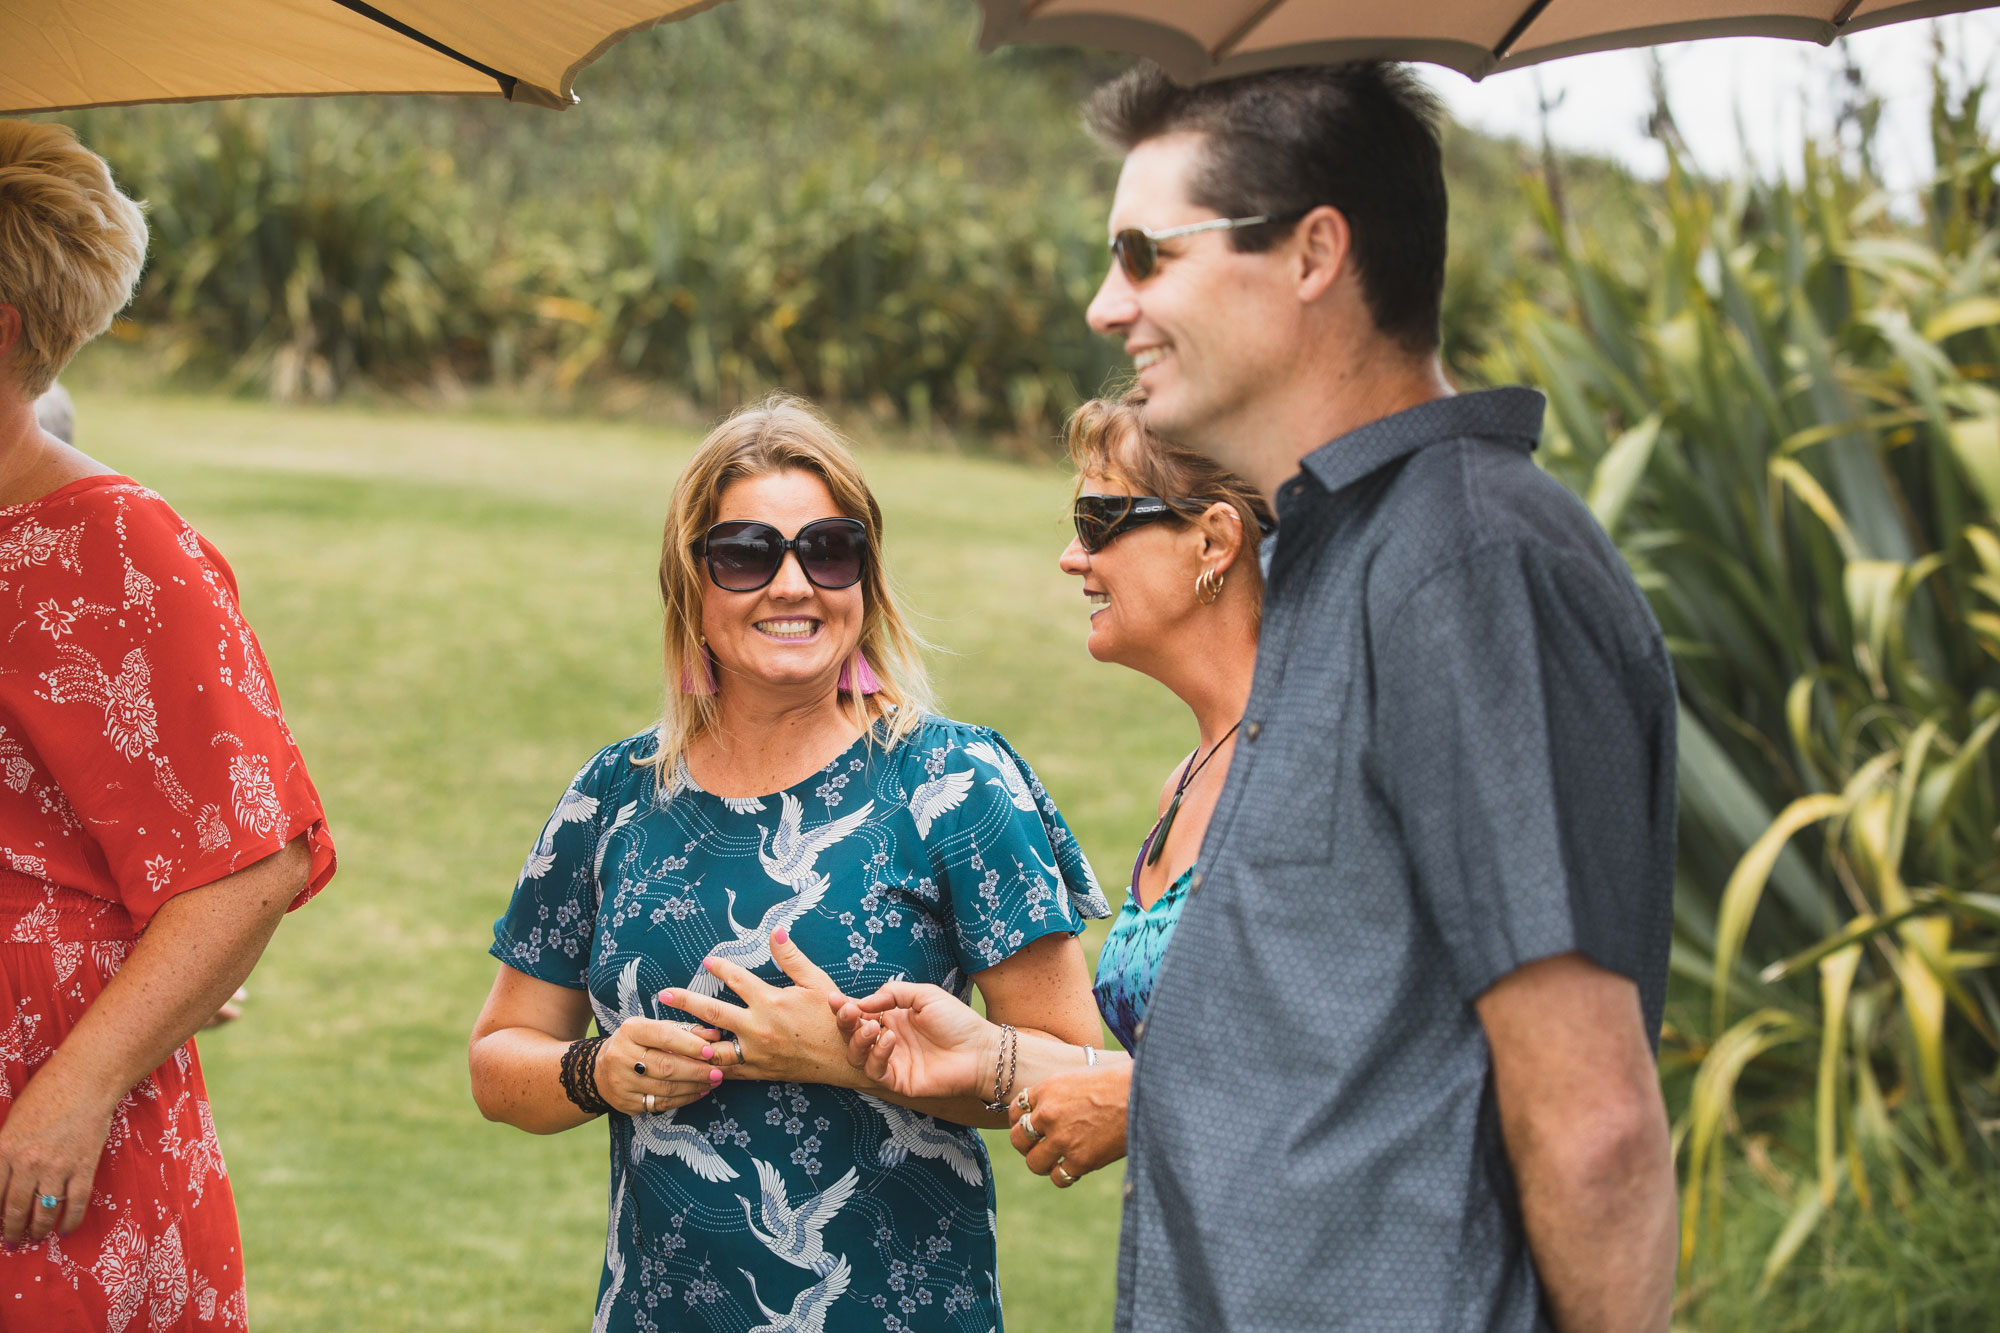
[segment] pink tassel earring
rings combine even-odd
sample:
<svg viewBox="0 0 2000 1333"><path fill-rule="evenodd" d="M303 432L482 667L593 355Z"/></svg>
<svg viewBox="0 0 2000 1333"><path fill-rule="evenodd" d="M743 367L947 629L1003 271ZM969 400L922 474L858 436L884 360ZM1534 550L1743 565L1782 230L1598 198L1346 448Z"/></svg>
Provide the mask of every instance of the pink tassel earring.
<svg viewBox="0 0 2000 1333"><path fill-rule="evenodd" d="M713 655L703 642L701 649L701 679L697 681L692 667L684 664L679 683L680 692L685 695L712 696L720 693Z"/></svg>
<svg viewBox="0 0 2000 1333"><path fill-rule="evenodd" d="M857 649L847 662L843 664L837 683L837 688L840 692L870 695L880 692L883 687L881 682L861 651Z"/></svg>

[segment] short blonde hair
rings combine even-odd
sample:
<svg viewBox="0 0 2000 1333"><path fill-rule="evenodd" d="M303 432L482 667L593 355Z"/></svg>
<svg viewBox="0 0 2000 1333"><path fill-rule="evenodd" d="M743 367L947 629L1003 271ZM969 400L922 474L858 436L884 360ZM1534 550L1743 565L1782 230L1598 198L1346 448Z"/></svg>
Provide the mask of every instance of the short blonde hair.
<svg viewBox="0 0 2000 1333"><path fill-rule="evenodd" d="M24 336L13 363L19 389L31 400L45 393L79 348L109 327L114 316L128 303L143 266L148 232L140 207L117 189L105 160L82 146L69 126L0 119L0 301L20 310Z"/></svg>
<svg viewBox="0 0 2000 1333"><path fill-rule="evenodd" d="M809 473L824 483L841 515L860 521L866 530L866 555L861 585L864 612L858 648L881 681L881 691L871 696L842 691L857 723L867 728L878 716L887 720L883 743L902 741L936 710L922 655L923 643L912 629L888 581L882 558L882 514L852 454L831 425L810 404L789 395L777 394L731 415L707 436L676 482L664 528L659 580L664 610L665 701L655 753L638 762L657 766L663 791L671 788L691 744L714 727L719 714L716 695L685 692L682 682L702 680L709 667L701 630L703 601L708 584L705 566L693 549L714 522L722 493L736 481L790 471Z"/></svg>

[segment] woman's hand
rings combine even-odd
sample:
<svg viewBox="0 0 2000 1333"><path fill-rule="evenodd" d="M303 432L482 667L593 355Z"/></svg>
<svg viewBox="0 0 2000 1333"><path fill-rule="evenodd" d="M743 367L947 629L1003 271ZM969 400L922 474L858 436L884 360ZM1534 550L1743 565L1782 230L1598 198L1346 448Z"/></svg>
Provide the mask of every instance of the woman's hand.
<svg viewBox="0 0 2000 1333"><path fill-rule="evenodd" d="M599 1094L617 1110L632 1115L674 1110L709 1094L722 1080L722 1071L708 1063L715 1053L720 1033L670 1021L636 1017L626 1019L597 1050L594 1076Z"/></svg>
<svg viewBox="0 0 2000 1333"><path fill-rule="evenodd" d="M948 992L934 985L892 981L864 999L848 1001L837 1009L839 1027L846 1040L846 1056L852 1067L901 1096L916 1098L978 1096L982 1101L991 1097L992 1069L998 1046L999 1029Z"/></svg>
<svg viewBox="0 0 2000 1333"><path fill-rule="evenodd" d="M677 988L661 991L660 1001L734 1036L712 1044L718 1082L722 1078L860 1086L846 1058L844 1042L833 1011L847 1000L829 976L803 954L782 928L771 933L771 957L795 984L775 987L734 963L711 957L703 967L745 1002L742 1006Z"/></svg>
<svg viewBox="0 0 2000 1333"><path fill-rule="evenodd" d="M1011 1145L1024 1155L1029 1170L1048 1177L1059 1188L1066 1188L1084 1175L1125 1156L1127 1115L1132 1062L1122 1061L1050 1077L1023 1092L1009 1106Z"/></svg>
<svg viewBox="0 0 2000 1333"><path fill-rule="evenodd" d="M14 1102L0 1131L0 1199L4 1199L4 1224L0 1224L0 1237L10 1244L41 1241L54 1232L71 1233L82 1223L90 1198L92 1181L109 1131L116 1098L65 1085L57 1078L32 1077ZM62 1200L55 1208L41 1206L43 1195Z"/></svg>

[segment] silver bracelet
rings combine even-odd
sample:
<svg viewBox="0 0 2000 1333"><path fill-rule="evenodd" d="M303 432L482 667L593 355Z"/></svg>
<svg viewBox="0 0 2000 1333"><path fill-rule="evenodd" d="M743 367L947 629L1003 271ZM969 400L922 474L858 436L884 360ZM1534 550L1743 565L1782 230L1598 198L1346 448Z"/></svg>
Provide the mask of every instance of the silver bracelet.
<svg viewBox="0 0 2000 1333"><path fill-rule="evenodd" d="M983 1103L988 1111L995 1113L1005 1113L1014 1087L1018 1053L1017 1030L1010 1024L1002 1024L1000 1041L997 1047L992 1100Z"/></svg>
<svg viewBox="0 0 2000 1333"><path fill-rule="evenodd" d="M1095 1067L1099 1064L1098 1053L1095 1047L1085 1043L1083 1048L1085 1053L1087 1067Z"/></svg>

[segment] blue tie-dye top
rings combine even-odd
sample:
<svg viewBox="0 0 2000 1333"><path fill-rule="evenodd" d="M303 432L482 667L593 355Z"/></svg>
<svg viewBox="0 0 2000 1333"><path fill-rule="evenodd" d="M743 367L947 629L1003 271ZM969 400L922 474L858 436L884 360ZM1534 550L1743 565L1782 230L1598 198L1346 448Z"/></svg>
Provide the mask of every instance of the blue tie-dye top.
<svg viewBox="0 0 2000 1333"><path fill-rule="evenodd" d="M1161 963L1179 918L1195 868L1191 866L1173 881L1150 908L1141 908L1135 887L1154 834L1149 834L1136 860L1126 900L1113 923L1099 952L1094 990L1104 1021L1128 1052L1134 1049Z"/></svg>

